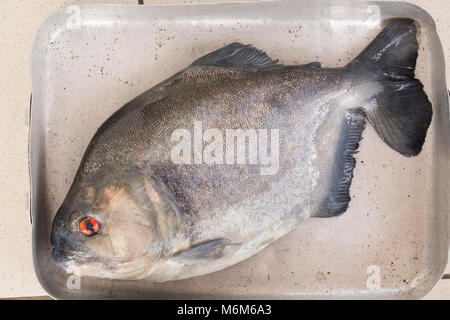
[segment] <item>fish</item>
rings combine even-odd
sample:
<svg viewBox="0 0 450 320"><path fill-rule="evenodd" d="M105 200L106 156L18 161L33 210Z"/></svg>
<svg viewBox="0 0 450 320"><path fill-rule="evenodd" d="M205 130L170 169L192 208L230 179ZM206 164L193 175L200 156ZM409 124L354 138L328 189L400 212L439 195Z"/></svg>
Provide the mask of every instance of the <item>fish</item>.
<svg viewBox="0 0 450 320"><path fill-rule="evenodd" d="M417 27L413 20L398 18L385 21L382 31L356 58L344 67L327 69L317 62L301 65L282 65L258 48L236 42L198 58L191 65L133 99L115 112L100 126L87 147L68 193L56 213L51 230L51 254L56 265L71 273L75 270L82 276L118 280L142 280L156 282L180 280L212 273L234 265L252 256L296 228L298 224L310 218L333 218L345 213L350 203L350 187L356 162L353 155L357 152L367 119L387 146L406 157L413 157L421 152L432 117L432 106L421 82L414 77L418 54Z"/></svg>

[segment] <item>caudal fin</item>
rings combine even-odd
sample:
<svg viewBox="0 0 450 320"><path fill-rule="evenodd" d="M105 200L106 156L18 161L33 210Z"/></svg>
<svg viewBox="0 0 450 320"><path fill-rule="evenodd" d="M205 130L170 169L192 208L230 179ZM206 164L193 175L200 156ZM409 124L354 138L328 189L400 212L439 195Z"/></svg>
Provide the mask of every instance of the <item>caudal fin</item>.
<svg viewBox="0 0 450 320"><path fill-rule="evenodd" d="M414 156L420 153L425 140L426 133L432 118L432 107L420 81L414 78L414 74L418 52L418 43L416 37L416 27L412 19L396 19L390 22L367 48L354 60L346 67L353 79L370 80L378 83L382 90L369 99L369 104L360 107L382 139L393 149L406 156ZM360 110L353 110L348 112L346 121L344 123L335 163L334 173L331 178L330 189L326 197L314 217L331 217L339 215L346 211L350 200L349 192L356 160L352 156L358 148L365 122Z"/></svg>
<svg viewBox="0 0 450 320"><path fill-rule="evenodd" d="M363 107L363 111L380 136L390 147L406 156L414 156L420 153L425 140L427 130L430 124L432 116L432 106L425 93L421 82L415 78L415 70L418 53L418 43L416 37L416 27L413 20L407 19L396 19L391 21L367 48L346 67L357 73L372 73L374 78L381 84L382 91L372 98L370 105Z"/></svg>

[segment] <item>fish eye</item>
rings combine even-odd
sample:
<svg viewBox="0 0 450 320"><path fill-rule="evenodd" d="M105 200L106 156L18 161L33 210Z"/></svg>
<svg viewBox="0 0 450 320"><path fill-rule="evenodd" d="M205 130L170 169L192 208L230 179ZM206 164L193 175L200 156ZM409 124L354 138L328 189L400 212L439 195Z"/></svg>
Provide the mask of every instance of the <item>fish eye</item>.
<svg viewBox="0 0 450 320"><path fill-rule="evenodd" d="M100 224L98 221L91 217L86 217L81 220L81 221L79 225L80 230L82 234L89 237L95 235L99 232L100 228Z"/></svg>

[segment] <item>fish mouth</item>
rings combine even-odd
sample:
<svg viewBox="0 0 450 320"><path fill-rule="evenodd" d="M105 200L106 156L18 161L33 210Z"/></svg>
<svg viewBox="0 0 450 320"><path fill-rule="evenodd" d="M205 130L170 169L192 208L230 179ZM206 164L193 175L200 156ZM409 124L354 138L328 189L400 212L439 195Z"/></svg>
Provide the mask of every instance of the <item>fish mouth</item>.
<svg viewBox="0 0 450 320"><path fill-rule="evenodd" d="M80 260L88 259L90 257L81 252L65 249L60 249L62 248L54 247L52 251L52 256L55 262L59 263L63 263L67 261Z"/></svg>
<svg viewBox="0 0 450 320"><path fill-rule="evenodd" d="M121 271L108 263L93 255L90 255L84 252L58 248L53 248L52 253L52 257L56 264L69 274L75 274L79 276L84 276L98 278L130 280L136 280L136 273L143 274L147 267L147 265L137 269Z"/></svg>
<svg viewBox="0 0 450 320"><path fill-rule="evenodd" d="M70 267L73 266L76 260L75 256L77 255L72 252L68 251L58 248L53 248L52 253L52 257L54 262L63 269L67 271L69 271Z"/></svg>
<svg viewBox="0 0 450 320"><path fill-rule="evenodd" d="M87 254L83 252L64 249L58 248L53 248L52 252L52 256L53 260L56 264L67 272L72 273L76 270L78 270L73 268L78 268L91 263L98 263L99 261L95 256Z"/></svg>

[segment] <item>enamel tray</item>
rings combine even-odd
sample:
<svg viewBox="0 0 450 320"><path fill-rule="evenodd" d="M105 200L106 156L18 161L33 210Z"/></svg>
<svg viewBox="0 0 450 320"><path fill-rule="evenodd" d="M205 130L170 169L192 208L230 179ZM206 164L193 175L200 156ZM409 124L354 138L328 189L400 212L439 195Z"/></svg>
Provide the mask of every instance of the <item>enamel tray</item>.
<svg viewBox="0 0 450 320"><path fill-rule="evenodd" d="M54 298L136 298L140 299L207 298L329 299L350 298L421 298L439 281L446 266L448 253L449 109L443 52L432 18L420 8L406 3L351 1L312 1L273 1L212 4L142 6L136 5L105 5L71 6L55 12L41 25L36 35L32 52L32 98L29 156L32 189L31 206L35 271L44 289ZM156 284L140 281L109 281L82 277L62 271L51 261L50 231L52 220L70 185L85 149L94 133L107 117L132 98L187 66L197 57L235 41L252 44L283 64L303 64L318 60L326 67L346 66L380 31L382 21L394 17L408 17L417 21L420 49L416 76L423 82L434 109L433 119L423 151L417 158L405 158L386 146L369 124L364 132L351 189L352 200L348 211L339 217L327 219L311 219L300 225L296 230L249 259L225 270L192 279Z"/></svg>

